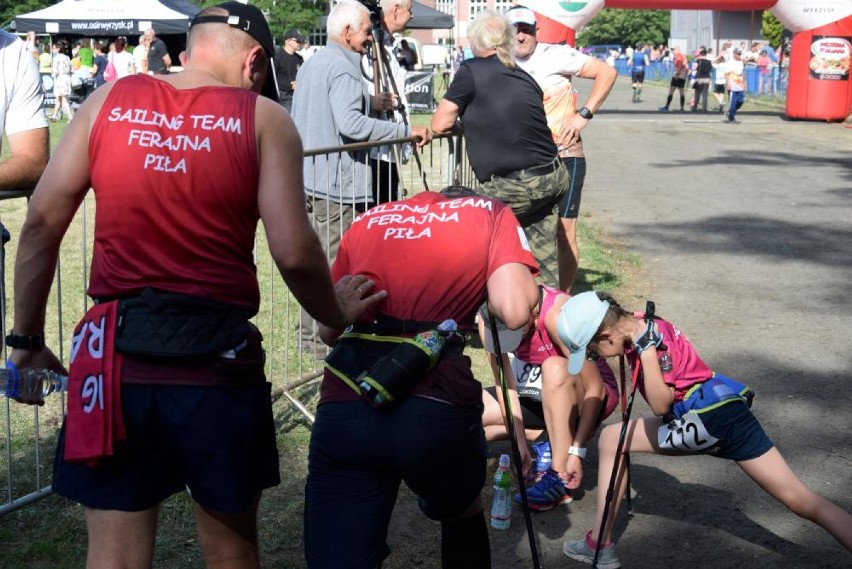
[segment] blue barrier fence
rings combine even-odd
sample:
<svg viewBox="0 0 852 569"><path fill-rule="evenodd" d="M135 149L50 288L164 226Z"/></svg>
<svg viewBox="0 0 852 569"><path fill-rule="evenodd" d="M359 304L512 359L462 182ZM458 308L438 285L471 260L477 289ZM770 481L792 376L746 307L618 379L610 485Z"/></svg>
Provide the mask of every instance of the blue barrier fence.
<svg viewBox="0 0 852 569"><path fill-rule="evenodd" d="M757 65L745 65L746 93L752 95L761 95L771 97L786 97L788 77L788 68L775 66L762 71ZM672 62L654 61L646 68L645 77L646 81L653 81L670 82L673 70ZM631 69L626 59L617 59L615 67L619 75L631 76Z"/></svg>

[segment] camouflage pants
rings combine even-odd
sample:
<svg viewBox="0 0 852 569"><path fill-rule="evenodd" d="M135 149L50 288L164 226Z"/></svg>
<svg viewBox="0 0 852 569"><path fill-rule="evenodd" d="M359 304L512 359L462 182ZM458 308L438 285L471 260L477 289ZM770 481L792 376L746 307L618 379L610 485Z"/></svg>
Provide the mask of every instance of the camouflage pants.
<svg viewBox="0 0 852 569"><path fill-rule="evenodd" d="M500 200L512 209L525 231L533 254L539 266L540 271L539 280L546 284L558 286L559 280L556 235L559 219L559 203L570 184L570 177L561 160L557 158L554 172L537 176L524 176L523 170L517 178L504 178L495 176L481 185L483 193Z"/></svg>

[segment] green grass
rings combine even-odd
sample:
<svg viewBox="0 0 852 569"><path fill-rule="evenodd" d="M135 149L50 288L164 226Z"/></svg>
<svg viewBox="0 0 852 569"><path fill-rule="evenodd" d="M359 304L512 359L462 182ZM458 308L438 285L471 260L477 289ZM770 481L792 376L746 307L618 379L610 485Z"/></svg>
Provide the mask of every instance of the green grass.
<svg viewBox="0 0 852 569"><path fill-rule="evenodd" d="M302 517L307 449L310 433L308 421L284 398L277 400L273 406L278 435L282 483L264 494L259 513L261 552L264 566L279 568L302 567ZM0 540L3 544L0 568L50 569L85 566L86 536L82 507L53 495L0 518ZM36 414L33 408L10 404L11 440L5 427L0 427L0 498L10 492L14 498L37 489L32 472L39 471L43 487L50 479L53 447L61 415L61 399L55 396ZM265 335L265 346L269 355L268 376L276 388L312 369L308 363L300 359L294 345L293 328L299 309L272 267L262 230L258 232L258 275L261 282L262 306L256 322ZM593 289L618 292L638 268L637 260L608 238L589 215L583 214L578 225L582 261L574 292ZM161 508L154 567L173 569L195 568L203 565L193 524L191 500L183 493L166 501ZM78 214L64 242L61 256L63 343L68 343L70 329L81 314L85 303L82 287L84 269L83 243L90 256L94 205L90 195L84 212ZM8 274L12 275L17 235L24 220L26 201L20 199L0 201L0 215L13 234L13 240L6 246ZM59 349L59 297L54 286L49 306L48 339L53 348ZM467 349L472 360L475 374L484 384L494 383L482 349ZM295 395L313 407L317 398L318 382L295 389ZM8 468L5 445L11 441L13 488L5 488ZM36 421L39 426L38 439L42 452L42 463L36 467L34 459ZM56 144L65 124L51 124L52 146ZM428 124L430 115L414 115L415 124ZM440 161L440 157L423 157L427 167ZM11 298L12 276L7 277L7 298ZM387 567L405 567L392 558Z"/></svg>

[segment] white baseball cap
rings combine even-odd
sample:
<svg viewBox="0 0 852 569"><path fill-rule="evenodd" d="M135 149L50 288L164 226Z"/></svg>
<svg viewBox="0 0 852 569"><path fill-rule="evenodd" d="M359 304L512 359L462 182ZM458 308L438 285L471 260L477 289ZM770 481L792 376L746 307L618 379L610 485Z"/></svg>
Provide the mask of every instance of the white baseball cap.
<svg viewBox="0 0 852 569"><path fill-rule="evenodd" d="M534 26L537 24L535 12L523 6L516 6L507 11L505 14L509 21L512 25L525 24Z"/></svg>
<svg viewBox="0 0 852 569"><path fill-rule="evenodd" d="M580 372L586 359L586 349L591 340L597 332L609 307L609 303L600 299L594 291L589 291L571 297L563 306L557 319L557 331L560 339L569 350L568 369L569 373L576 374Z"/></svg>

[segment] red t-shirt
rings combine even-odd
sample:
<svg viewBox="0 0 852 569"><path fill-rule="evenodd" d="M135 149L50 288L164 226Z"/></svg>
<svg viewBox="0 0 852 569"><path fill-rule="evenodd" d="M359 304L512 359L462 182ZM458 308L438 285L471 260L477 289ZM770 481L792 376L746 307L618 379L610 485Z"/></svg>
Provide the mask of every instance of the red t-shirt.
<svg viewBox="0 0 852 569"><path fill-rule="evenodd" d="M379 205L358 216L342 238L332 271L334 281L347 274L363 274L376 282L376 290L388 290L388 297L378 308L382 313L399 318L439 322L449 318L456 320L460 328L472 328L474 314L485 298L487 280L496 269L510 263L521 263L536 271L537 266L521 227L509 208L497 200L481 196L448 198L434 192L424 192L406 200ZM441 359L438 365L414 390L415 394L457 404L478 404L481 400L481 386L472 376L468 357L451 355ZM357 395L340 380L327 372L322 387L321 402L357 399ZM364 320L369 321L374 314L366 314Z"/></svg>
<svg viewBox="0 0 852 569"><path fill-rule="evenodd" d="M146 286L218 300L258 310L259 291L253 258L253 248L259 213L257 198L259 176L255 131L256 94L239 88L209 87L180 90L163 81L140 74L116 81L93 126L89 142L90 180L96 196L96 216L89 296L110 298L134 295Z"/></svg>

